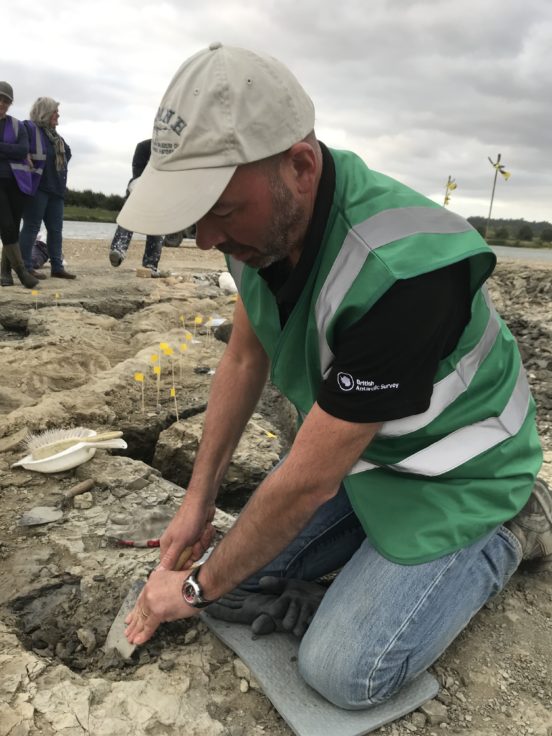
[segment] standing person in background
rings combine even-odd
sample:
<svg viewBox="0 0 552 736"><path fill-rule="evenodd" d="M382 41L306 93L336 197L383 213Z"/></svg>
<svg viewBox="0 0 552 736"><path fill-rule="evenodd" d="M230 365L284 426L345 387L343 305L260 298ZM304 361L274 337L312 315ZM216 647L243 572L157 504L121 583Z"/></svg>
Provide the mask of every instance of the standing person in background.
<svg viewBox="0 0 552 736"><path fill-rule="evenodd" d="M0 286L14 286L12 272L13 268L21 282L26 288L33 288L39 282L25 269L19 246L19 230L25 198L31 191L31 174L28 160L29 148L28 135L25 127L18 119L6 114L13 101L13 89L9 83L2 81L0 85L0 234L3 246L2 251L0 273Z"/></svg>
<svg viewBox="0 0 552 736"><path fill-rule="evenodd" d="M69 146L56 130L59 120L59 102L49 97L39 97L31 108L29 121L25 121L29 135L31 160L33 164L32 177L32 197L26 204L23 211L23 226L20 237L21 249L25 265L34 277L42 279L47 277L32 269L32 250L43 220L47 231L47 246L51 264L51 277L73 279L77 277L64 269L62 254L62 236L64 205L64 197L66 189L68 163L71 157L71 150Z"/></svg>
<svg viewBox="0 0 552 736"><path fill-rule="evenodd" d="M120 265L125 257L134 233L118 225L109 249L109 259L112 266L116 267ZM143 267L151 269L152 276L159 276L158 265L160 260L163 242L163 235L147 235L142 262ZM130 194L134 183L142 174L149 160L151 152L151 139L147 139L137 143L132 162L132 177L128 183L126 197Z"/></svg>

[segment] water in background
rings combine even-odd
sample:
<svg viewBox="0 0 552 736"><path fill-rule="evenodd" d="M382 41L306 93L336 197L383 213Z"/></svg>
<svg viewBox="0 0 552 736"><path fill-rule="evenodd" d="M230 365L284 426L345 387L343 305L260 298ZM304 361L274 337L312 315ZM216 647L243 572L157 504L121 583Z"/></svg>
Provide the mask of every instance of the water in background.
<svg viewBox="0 0 552 736"><path fill-rule="evenodd" d="M499 260L503 259L529 261L552 262L552 249L548 248L527 248L492 245L491 247L496 254Z"/></svg>
<svg viewBox="0 0 552 736"><path fill-rule="evenodd" d="M116 228L116 223L106 223L71 221L64 221L63 230L63 236L68 239L96 239L111 240ZM520 248L504 246L491 246L497 255L499 259L511 259L527 261L539 261L552 262L552 249L542 249ZM139 234L135 234L135 238L144 240L146 236Z"/></svg>
<svg viewBox="0 0 552 736"><path fill-rule="evenodd" d="M85 222L77 221L64 221L63 226L63 237L69 239L97 239L112 240L117 225L113 223ZM144 235L137 234L134 236L138 239L145 239Z"/></svg>

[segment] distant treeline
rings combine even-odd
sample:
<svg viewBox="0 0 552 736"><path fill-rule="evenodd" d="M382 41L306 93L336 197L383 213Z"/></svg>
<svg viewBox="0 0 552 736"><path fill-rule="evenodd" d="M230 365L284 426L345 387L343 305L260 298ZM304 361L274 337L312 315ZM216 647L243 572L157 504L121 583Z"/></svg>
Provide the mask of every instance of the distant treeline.
<svg viewBox="0 0 552 736"><path fill-rule="evenodd" d="M533 221L530 222L523 219L491 219L488 226L488 230L486 234L487 239L495 243L514 241L523 241L528 242L539 241L544 244L552 244L552 224L546 221L537 222ZM479 216L468 217L468 220L480 233L485 234L485 230L487 225L487 218Z"/></svg>
<svg viewBox="0 0 552 736"><path fill-rule="evenodd" d="M65 203L70 206L81 207L85 207L91 209L100 209L117 212L121 209L124 201L124 197L116 194L106 195L102 193L94 192L88 189L83 191L67 189L65 199Z"/></svg>
<svg viewBox="0 0 552 736"><path fill-rule="evenodd" d="M114 222L116 214L123 207L124 197L116 194L107 195L87 189L82 191L67 189L65 202L68 207L66 214L66 219L78 219ZM487 239L496 242L512 242L517 245L518 241L528 242L539 241L543 244L552 244L552 224L546 221L538 222L530 222L523 219L491 219L486 235ZM487 222L487 218L479 216L468 217L469 222L480 232L484 235Z"/></svg>

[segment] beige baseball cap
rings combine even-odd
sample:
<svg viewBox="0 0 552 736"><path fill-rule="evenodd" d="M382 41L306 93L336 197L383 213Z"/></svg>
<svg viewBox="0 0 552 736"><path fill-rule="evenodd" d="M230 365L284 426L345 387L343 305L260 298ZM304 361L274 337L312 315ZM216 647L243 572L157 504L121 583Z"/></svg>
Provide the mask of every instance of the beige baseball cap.
<svg viewBox="0 0 552 736"><path fill-rule="evenodd" d="M239 165L260 160L286 150L309 134L314 128L314 105L295 77L282 63L271 57L216 42L183 63L172 80L162 100L154 122L150 161L135 185L116 221L128 230L154 235L174 232L190 226L207 213L219 198Z"/></svg>

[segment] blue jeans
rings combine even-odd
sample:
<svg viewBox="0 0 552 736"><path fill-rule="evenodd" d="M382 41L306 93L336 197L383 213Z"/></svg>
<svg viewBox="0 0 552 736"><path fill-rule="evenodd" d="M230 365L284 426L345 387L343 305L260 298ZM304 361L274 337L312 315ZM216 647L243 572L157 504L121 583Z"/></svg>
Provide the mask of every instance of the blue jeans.
<svg viewBox="0 0 552 736"><path fill-rule="evenodd" d="M51 272L56 273L63 271L62 242L62 236L64 205L64 201L62 197L44 192L39 189L33 197L29 197L23 211L23 225L20 235L20 250L27 270L32 270L32 250L43 220L47 231L47 246L51 264Z"/></svg>
<svg viewBox="0 0 552 736"><path fill-rule="evenodd" d="M313 580L319 576L342 568L328 590L300 645L298 665L301 674L308 684L337 706L349 709L362 709L384 701L435 662L488 599L500 591L519 565L522 555L520 543L508 529L501 527L466 548L430 562L416 565L400 565L389 561L376 551L366 537L350 505L345 491L342 487L340 492L318 510L302 533L273 561L247 581L247 587L255 590L259 577L266 575Z"/></svg>

